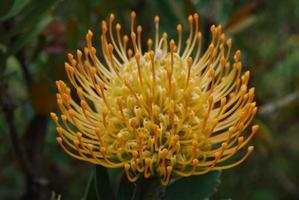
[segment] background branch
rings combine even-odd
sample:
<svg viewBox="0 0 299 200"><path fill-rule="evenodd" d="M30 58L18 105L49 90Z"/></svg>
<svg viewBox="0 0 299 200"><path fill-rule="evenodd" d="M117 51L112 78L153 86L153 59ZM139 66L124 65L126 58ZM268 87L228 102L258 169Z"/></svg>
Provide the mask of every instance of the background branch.
<svg viewBox="0 0 299 200"><path fill-rule="evenodd" d="M285 107L298 100L299 98L299 93L296 91L280 99L269 103L264 105L259 108L259 114L264 115L268 115L273 113L279 109L281 109Z"/></svg>

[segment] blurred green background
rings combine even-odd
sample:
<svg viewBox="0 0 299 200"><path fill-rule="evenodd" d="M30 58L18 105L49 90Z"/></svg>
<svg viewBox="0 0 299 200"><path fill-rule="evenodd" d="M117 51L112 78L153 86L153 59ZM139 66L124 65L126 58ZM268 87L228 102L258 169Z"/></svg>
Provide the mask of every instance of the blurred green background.
<svg viewBox="0 0 299 200"><path fill-rule="evenodd" d="M245 163L238 167L223 172L220 187L212 199L299 199L299 40L299 0L243 0L138 0L134 1L122 0L0 0L0 164L0 199L49 199L52 192L62 195L62 199L81 199L92 168L90 164L70 158L56 145L56 134L54 125L49 119L49 112L56 110L55 91L55 80L60 79L66 80L63 63L66 59L66 54L84 46L84 40L87 30L91 29L96 35L100 33L100 22L112 12L127 30L131 9L137 12L137 23L143 25L145 36L153 35L153 19L155 15L160 15L162 31L167 31L171 37L176 37L176 24L181 23L187 32L186 21L188 14L199 13L201 18L201 27L206 44L209 39L209 27L213 24L221 24L228 35L233 38L233 50L241 49L244 68L251 70L251 80L250 85L256 87L256 98L259 108L255 122L262 127L251 144L256 145L256 150ZM97 43L100 37L95 37Z"/></svg>

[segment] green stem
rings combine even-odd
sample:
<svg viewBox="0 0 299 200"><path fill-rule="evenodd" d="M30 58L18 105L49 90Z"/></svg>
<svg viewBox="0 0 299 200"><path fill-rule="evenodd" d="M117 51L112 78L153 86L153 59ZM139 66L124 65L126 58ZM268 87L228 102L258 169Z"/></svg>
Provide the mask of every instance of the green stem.
<svg viewBox="0 0 299 200"><path fill-rule="evenodd" d="M133 195L132 200L157 200L161 199L161 194L162 186L159 178L143 178L137 185L136 187Z"/></svg>

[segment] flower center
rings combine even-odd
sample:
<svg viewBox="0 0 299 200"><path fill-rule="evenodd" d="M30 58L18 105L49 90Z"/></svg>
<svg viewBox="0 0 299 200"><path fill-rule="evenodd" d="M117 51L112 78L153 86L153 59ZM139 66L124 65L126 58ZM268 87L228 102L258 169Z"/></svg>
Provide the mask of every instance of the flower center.
<svg viewBox="0 0 299 200"><path fill-rule="evenodd" d="M109 131L119 139L114 141L110 138L106 138L107 141L111 141L110 145L117 146L120 150L139 151L140 156L152 156L165 149L172 151L186 160L194 156L200 157L199 152L194 152L191 144L196 141L196 145L200 145L199 150L210 149L211 145L208 139L208 134L211 130L212 124L211 120L207 121L206 116L209 109L209 103L208 98L212 91L206 92L202 90L201 78L189 67L187 61L181 59L179 55L175 54L167 53L162 57L158 57L157 53L150 52L142 56L132 59L121 67L119 73L122 76L116 76L111 79L108 85L105 94L110 109L106 108L102 109L103 121L106 121L107 125L105 129L109 136ZM104 103L102 107L107 107Z"/></svg>

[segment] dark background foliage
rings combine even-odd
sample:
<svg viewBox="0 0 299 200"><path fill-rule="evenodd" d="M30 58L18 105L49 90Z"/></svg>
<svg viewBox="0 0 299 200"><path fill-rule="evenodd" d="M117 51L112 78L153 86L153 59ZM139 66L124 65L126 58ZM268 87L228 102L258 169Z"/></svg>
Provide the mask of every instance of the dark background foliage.
<svg viewBox="0 0 299 200"><path fill-rule="evenodd" d="M209 40L209 27L213 24L221 24L233 41L234 50L241 49L244 68L251 70L251 80L250 85L256 87L256 97L259 109L255 122L262 127L252 143L256 146L256 150L244 164L231 170L223 171L220 186L212 199L299 199L299 193L299 114L299 25L299 0L243 0L136 0L85 0L0 0L0 195L0 199L49 199L52 191L62 195L62 199L81 199L93 166L87 163L78 161L69 157L57 146L55 140L56 136L54 124L49 120L49 111L56 111L55 92L55 80L66 80L63 64L66 59L66 54L84 46L84 36L89 28L98 36L100 32L100 22L112 12L122 24L128 25L130 11L135 10L137 14L137 23L143 24L144 32L147 36L153 35L153 19L155 15L160 15L162 31L167 31L171 37L176 38L175 30L176 24L180 22L186 27L188 14L199 13L201 17L201 27L206 44ZM95 37L97 43L100 37Z"/></svg>

